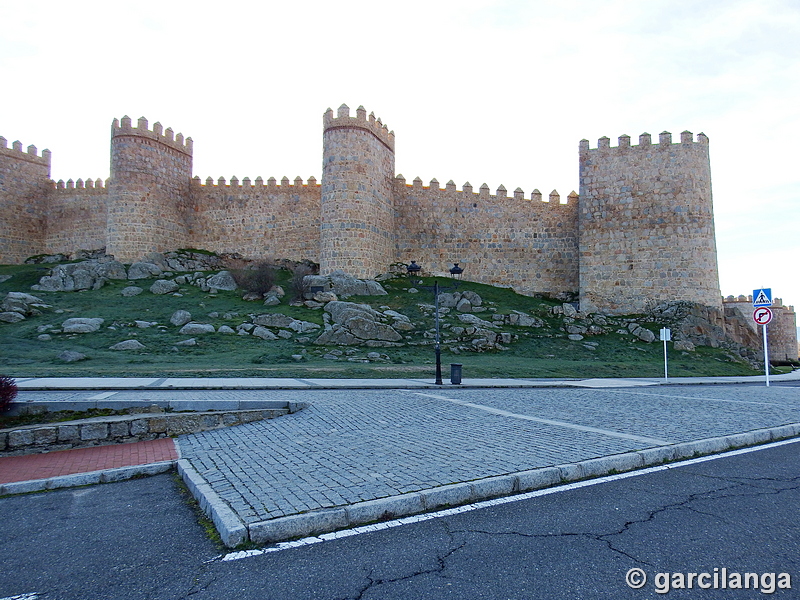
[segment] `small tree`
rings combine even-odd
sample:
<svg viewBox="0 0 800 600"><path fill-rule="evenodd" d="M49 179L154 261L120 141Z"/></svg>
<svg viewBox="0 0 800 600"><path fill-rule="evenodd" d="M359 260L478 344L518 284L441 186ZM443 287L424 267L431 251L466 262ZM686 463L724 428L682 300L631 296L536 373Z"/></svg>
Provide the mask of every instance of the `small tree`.
<svg viewBox="0 0 800 600"><path fill-rule="evenodd" d="M14 379L6 376L0 376L0 412L3 412L9 409L11 403L17 395L18 389Z"/></svg>

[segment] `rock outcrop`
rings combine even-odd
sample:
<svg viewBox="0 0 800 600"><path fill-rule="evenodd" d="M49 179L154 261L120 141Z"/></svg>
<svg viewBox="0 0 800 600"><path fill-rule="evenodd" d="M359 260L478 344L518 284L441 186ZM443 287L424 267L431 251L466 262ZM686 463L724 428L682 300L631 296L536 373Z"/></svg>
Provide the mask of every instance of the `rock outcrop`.
<svg viewBox="0 0 800 600"><path fill-rule="evenodd" d="M340 298L346 298L354 296L387 295L387 293L378 281L357 279L338 269L328 276L316 275L309 275L303 278L304 291L304 299L311 300L317 292L331 292Z"/></svg>
<svg viewBox="0 0 800 600"><path fill-rule="evenodd" d="M128 276L123 265L117 261L112 260L95 259L76 263L56 265L48 276L42 277L37 285L31 286L34 291L76 291L94 289L98 289L111 279L126 279Z"/></svg>
<svg viewBox="0 0 800 600"><path fill-rule="evenodd" d="M388 317L373 309L369 305L340 301L333 301L326 304L324 310L330 317L330 325L313 343L320 345L330 344L336 345L396 346L404 339L388 322Z"/></svg>

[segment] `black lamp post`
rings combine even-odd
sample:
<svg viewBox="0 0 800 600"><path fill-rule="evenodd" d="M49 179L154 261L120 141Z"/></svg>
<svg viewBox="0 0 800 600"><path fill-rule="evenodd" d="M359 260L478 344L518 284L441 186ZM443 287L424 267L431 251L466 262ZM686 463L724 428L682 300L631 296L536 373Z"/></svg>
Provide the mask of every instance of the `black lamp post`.
<svg viewBox="0 0 800 600"><path fill-rule="evenodd" d="M443 385L442 377L441 360L440 330L439 307L439 296L441 289L437 280L433 286L419 286L433 291L435 300L435 359L436 363L435 382L436 385ZM422 269L415 261L411 261L411 264L407 266L408 273L412 275L417 273ZM451 276L455 279L463 273L463 269L458 266L458 263L454 263L454 267L450 269ZM456 289L458 286L458 281L454 281L454 285L444 289Z"/></svg>

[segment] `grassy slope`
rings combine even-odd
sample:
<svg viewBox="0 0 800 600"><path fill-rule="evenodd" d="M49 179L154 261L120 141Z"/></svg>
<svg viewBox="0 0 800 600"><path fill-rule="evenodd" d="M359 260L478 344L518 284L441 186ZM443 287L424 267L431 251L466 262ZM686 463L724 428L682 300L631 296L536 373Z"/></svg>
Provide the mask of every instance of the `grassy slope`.
<svg viewBox="0 0 800 600"><path fill-rule="evenodd" d="M0 266L0 273L14 276L0 285L0 299L10 290L32 293L54 307L17 324L0 323L0 374L15 376L253 376L280 377L432 377L434 358L432 341L421 334L433 328L433 318L420 310L418 303L433 303L432 292L408 293L409 282L403 277L384 284L390 296L350 298L377 307L387 306L409 316L418 329L412 333L415 341L429 344L396 348L339 348L361 359L371 350L389 355L390 363L363 363L322 359L328 348L290 340L265 341L249 336L210 334L197 336L198 346L174 346L184 338L168 321L173 312L180 309L191 311L194 321L234 327L249 320L248 314L280 312L299 319L322 324L322 311L284 305L271 307L241 300L241 292L221 292L215 297L188 285L182 287L183 297L153 296L147 289L154 280L112 281L100 290L68 293L30 292L30 286L50 270L46 265ZM459 289L473 289L501 315L516 309L543 318L549 326L538 329L505 326L500 329L520 335L505 351L453 354L449 349L447 329L442 330L442 359L447 377L448 362L463 363L465 377L663 377L663 346L659 342L648 344L632 340L632 336L613 333L584 339L600 344L593 350L566 339L559 320L547 312L556 302L517 295L511 290L464 282ZM742 363L731 359L725 351L702 347L693 353L669 351L670 376L731 375L758 374ZM49 324L58 329L65 319L76 316L105 318L101 331L88 334L54 334L50 341L38 341L38 327ZM109 351L111 345L126 339L137 339L147 347L144 351ZM66 364L55 357L66 349L86 354L90 359ZM129 298L119 295L122 288L132 284L146 289L141 295ZM168 328L135 328L133 320L155 321ZM305 350L306 360L299 364L291 358ZM457 324L454 314L442 318L443 324ZM282 283L288 291L288 273L281 272ZM223 319L224 313L239 313L238 317ZM478 316L490 320L492 312L485 311ZM220 316L212 319L206 315L216 311ZM433 285L433 279L425 279L423 285ZM440 279L440 285L449 285L450 281ZM659 325L649 324L656 333Z"/></svg>

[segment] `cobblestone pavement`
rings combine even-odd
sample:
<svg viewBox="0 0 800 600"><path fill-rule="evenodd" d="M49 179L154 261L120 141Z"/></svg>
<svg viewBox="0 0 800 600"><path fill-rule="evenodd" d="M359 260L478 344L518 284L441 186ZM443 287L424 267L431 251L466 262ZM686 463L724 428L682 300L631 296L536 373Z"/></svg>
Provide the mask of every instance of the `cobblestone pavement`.
<svg viewBox="0 0 800 600"><path fill-rule="evenodd" d="M800 388L725 385L621 389L460 389L447 387L435 390L314 390L269 392L270 399L311 403L307 409L276 419L178 438L180 452L246 524L322 508L328 508L497 475L582 460L666 444L684 442L800 422Z"/></svg>

